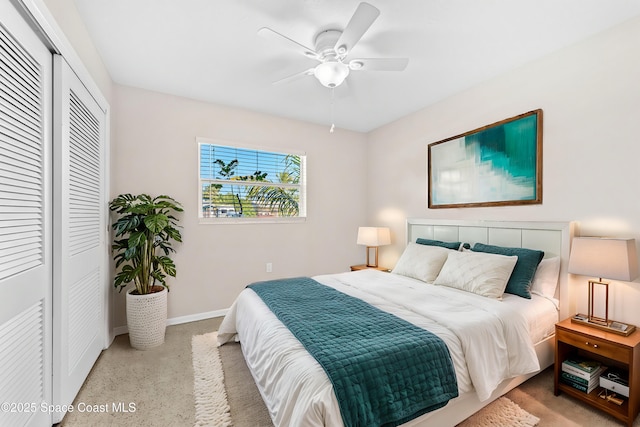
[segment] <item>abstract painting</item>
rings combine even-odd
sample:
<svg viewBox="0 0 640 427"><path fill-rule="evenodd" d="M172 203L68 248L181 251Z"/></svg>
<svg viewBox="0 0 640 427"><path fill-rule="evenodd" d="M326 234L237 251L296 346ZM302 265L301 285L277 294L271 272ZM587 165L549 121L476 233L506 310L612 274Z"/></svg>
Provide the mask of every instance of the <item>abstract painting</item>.
<svg viewBox="0 0 640 427"><path fill-rule="evenodd" d="M428 208L474 207L537 204L542 204L542 110L538 109L440 141L428 145Z"/></svg>

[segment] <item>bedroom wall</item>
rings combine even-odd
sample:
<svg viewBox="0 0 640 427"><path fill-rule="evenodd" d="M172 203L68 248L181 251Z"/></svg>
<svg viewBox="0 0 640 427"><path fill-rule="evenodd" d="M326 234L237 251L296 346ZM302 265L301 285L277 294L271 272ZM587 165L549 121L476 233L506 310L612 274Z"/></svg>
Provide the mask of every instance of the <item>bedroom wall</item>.
<svg viewBox="0 0 640 427"><path fill-rule="evenodd" d="M330 135L327 127L227 107L219 106L154 92L116 85L113 104L116 131L112 138L113 151L112 172L115 181L110 194L147 192L151 194L168 194L181 201L185 209L182 222L183 244L179 245L174 258L178 268L178 277L170 280L169 318L184 320L228 308L242 289L253 281L295 276L347 271L350 265L364 262L365 250L356 244L357 227L366 224L365 198L366 188L366 135L340 130ZM280 224L199 224L197 216L199 190L197 168L198 157L196 137L219 139L275 148L302 150L307 153L308 203L308 218L304 223ZM123 293L117 295L115 327L125 324ZM273 273L266 273L266 262L273 263Z"/></svg>
<svg viewBox="0 0 640 427"><path fill-rule="evenodd" d="M368 135L368 212L370 222L388 225L392 230L393 246L380 248L380 263L392 267L401 253L405 237L405 217L499 220L576 221L583 236L614 236L640 238L640 202L638 198L640 146L637 123L640 112L640 19L634 19L619 26L504 75L467 90L374 131ZM427 209L427 182L426 165L428 144L537 108L544 110L543 141L543 204L513 207L440 209ZM640 283L616 283L611 288L611 318L639 325ZM586 311L586 278L572 278L572 288L577 297L577 310Z"/></svg>
<svg viewBox="0 0 640 427"><path fill-rule="evenodd" d="M64 32L66 37L79 57L106 99L110 104L113 82L98 52L93 43L85 26L80 17L73 0L42 0L60 28ZM32 0L36 2L39 0Z"/></svg>

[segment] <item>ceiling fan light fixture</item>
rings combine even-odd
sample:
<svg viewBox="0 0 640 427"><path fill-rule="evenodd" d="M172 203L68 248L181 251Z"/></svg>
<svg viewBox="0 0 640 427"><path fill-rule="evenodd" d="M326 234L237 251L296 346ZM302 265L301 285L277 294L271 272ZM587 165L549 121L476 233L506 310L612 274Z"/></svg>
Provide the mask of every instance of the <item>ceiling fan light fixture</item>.
<svg viewBox="0 0 640 427"><path fill-rule="evenodd" d="M327 61L315 67L314 72L315 76L323 86L330 88L334 88L343 83L349 73L349 67L341 62L339 61Z"/></svg>

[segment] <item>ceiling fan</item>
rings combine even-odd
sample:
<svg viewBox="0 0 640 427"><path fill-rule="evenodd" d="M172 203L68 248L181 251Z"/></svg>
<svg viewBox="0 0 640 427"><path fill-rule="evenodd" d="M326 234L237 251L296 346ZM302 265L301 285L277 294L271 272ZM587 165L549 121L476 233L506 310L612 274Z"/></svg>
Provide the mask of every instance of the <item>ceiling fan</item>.
<svg viewBox="0 0 640 427"><path fill-rule="evenodd" d="M290 82L306 76L315 76L322 85L329 88L334 88L342 84L351 71L401 71L405 69L408 63L408 58L364 58L346 59L353 48L377 18L381 12L369 3L361 2L357 8L344 30L328 29L317 34L314 41L315 50L303 45L267 27L262 28L257 32L260 36L274 41L286 47L295 49L306 57L318 60L320 64L314 67L277 81L273 84Z"/></svg>

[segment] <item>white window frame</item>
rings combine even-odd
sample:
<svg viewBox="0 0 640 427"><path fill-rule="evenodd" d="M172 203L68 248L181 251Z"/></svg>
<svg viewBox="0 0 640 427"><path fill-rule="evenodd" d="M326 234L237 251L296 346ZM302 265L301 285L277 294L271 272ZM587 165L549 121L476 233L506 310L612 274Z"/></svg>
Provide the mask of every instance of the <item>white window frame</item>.
<svg viewBox="0 0 640 427"><path fill-rule="evenodd" d="M255 145L231 141L207 138L203 137L196 137L197 148L198 200L198 207L197 216L200 224L242 224L255 223L259 224L272 223L297 223L306 221L307 178L306 173L307 164L306 153L303 151L286 148L278 148ZM273 153L294 155L300 157L300 180L299 184L293 186L285 184L269 183L270 186L294 187L299 188L300 198L298 204L299 211L298 216L292 217L271 217L267 218L245 217L202 217L203 207L202 188L205 183L217 182L216 180L204 179L201 178L201 147L203 144L224 146L229 147L235 147L241 149L262 151ZM220 180L219 183L223 183L227 180Z"/></svg>

